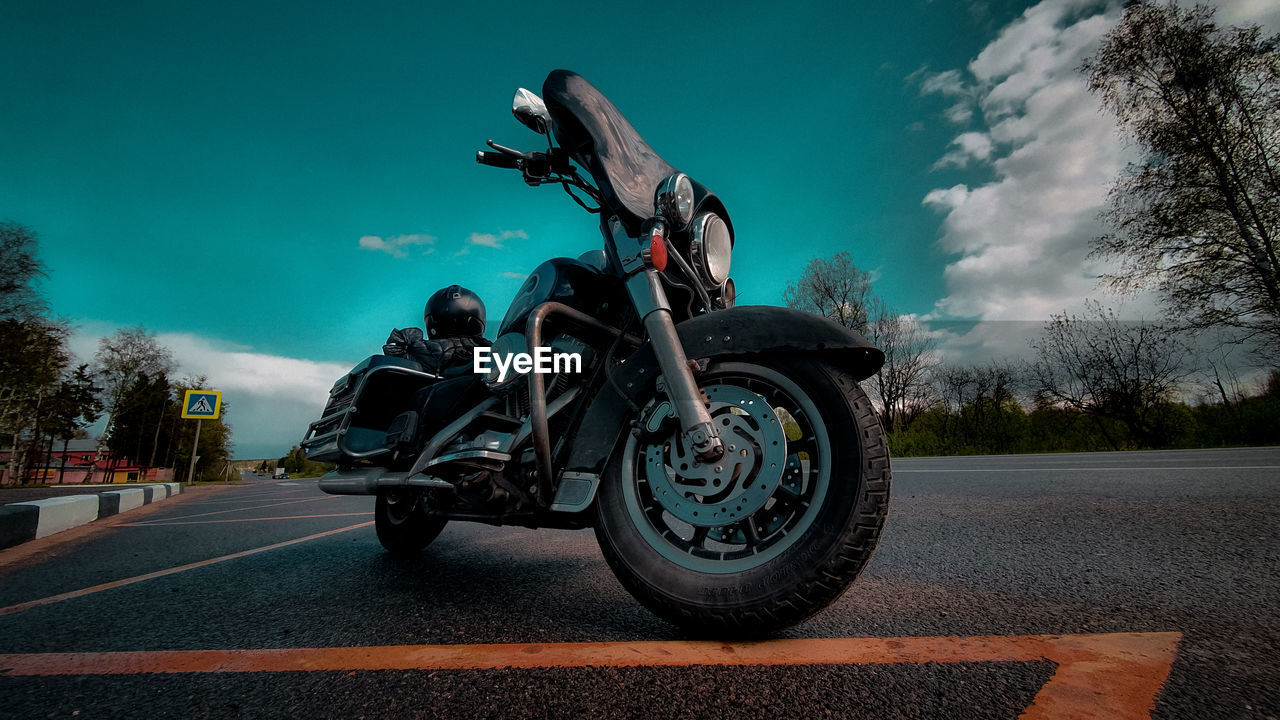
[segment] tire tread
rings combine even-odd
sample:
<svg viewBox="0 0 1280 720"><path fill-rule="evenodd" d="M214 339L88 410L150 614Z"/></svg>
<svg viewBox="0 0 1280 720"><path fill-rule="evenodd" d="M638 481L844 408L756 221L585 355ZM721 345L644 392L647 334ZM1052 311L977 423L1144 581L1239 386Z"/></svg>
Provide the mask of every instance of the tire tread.
<svg viewBox="0 0 1280 720"><path fill-rule="evenodd" d="M869 562L882 532L887 515L891 476L891 468L887 440L880 422L864 391L847 371L824 364L822 368L845 395L857 429L853 437L863 436L861 464L863 486L845 535L826 561L811 567L790 592L773 596L762 602L738 608L695 608L654 591L632 572L602 537L600 545L607 561L626 589L655 613L700 635L753 637L768 633L801 622L834 602L851 584Z"/></svg>

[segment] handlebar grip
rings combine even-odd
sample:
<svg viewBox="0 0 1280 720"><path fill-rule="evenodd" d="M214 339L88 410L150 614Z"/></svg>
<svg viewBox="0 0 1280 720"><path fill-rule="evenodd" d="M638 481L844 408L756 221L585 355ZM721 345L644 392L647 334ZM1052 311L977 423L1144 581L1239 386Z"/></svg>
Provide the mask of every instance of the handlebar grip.
<svg viewBox="0 0 1280 720"><path fill-rule="evenodd" d="M518 167L518 162L517 158L498 152L477 151L476 160L478 163L495 167L514 169Z"/></svg>

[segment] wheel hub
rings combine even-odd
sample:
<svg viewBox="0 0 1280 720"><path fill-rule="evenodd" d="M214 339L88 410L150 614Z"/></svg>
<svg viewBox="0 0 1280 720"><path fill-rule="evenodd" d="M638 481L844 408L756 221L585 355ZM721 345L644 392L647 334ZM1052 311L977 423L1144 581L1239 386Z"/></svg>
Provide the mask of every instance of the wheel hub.
<svg viewBox="0 0 1280 720"><path fill-rule="evenodd" d="M761 509L777 489L786 469L787 443L785 432L775 412L762 397L746 389L731 385L714 385L704 389L709 411L725 450L724 456L717 461L706 463L699 461L691 448L685 446L678 427L666 440L646 445L643 449L646 478L652 489L654 498L664 509L682 521L698 527L716 527L739 521Z"/></svg>

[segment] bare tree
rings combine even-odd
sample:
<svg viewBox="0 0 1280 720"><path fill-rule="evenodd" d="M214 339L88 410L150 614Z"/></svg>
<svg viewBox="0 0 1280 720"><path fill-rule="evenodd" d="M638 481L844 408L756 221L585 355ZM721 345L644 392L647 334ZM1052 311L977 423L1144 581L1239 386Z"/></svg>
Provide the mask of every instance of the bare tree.
<svg viewBox="0 0 1280 720"><path fill-rule="evenodd" d="M1145 157L1129 168L1113 187L1107 216L1116 230L1096 242L1094 256L1121 260L1121 270L1107 278L1117 290L1134 290L1151 284L1160 288L1171 312L1188 327L1203 328L1224 325L1241 329L1240 338L1259 342L1265 357L1280 358L1280 35L1262 38L1258 27L1220 29L1214 24L1212 7L1181 8L1173 3L1130 2L1122 22L1106 36L1096 55L1083 64L1090 86Z"/></svg>
<svg viewBox="0 0 1280 720"><path fill-rule="evenodd" d="M144 327L118 330L113 336L100 339L99 348L95 356L98 377L104 389L105 405L108 412L108 420L103 436L108 436L121 409L121 403L129 388L139 375L155 376L168 373L175 367L171 351L162 345Z"/></svg>
<svg viewBox="0 0 1280 720"><path fill-rule="evenodd" d="M12 223L0 223L0 319L29 320L41 317L46 309L46 303L34 285L36 279L45 275L43 266L37 257L37 239L35 234L24 226Z"/></svg>
<svg viewBox="0 0 1280 720"><path fill-rule="evenodd" d="M1025 414L1018 398L1022 384L1021 375L1017 367L1007 361L993 361L980 365L952 366L937 366L931 374L936 393L947 409L943 429L944 435L955 448L992 452L1013 452L1022 434Z"/></svg>
<svg viewBox="0 0 1280 720"><path fill-rule="evenodd" d="M885 353L885 361L870 383L872 393L881 408L881 421L888 433L903 429L919 414L935 404L929 375L938 362L935 352L937 343L914 318L896 313L880 300L873 301L873 309L868 331L868 338Z"/></svg>
<svg viewBox="0 0 1280 720"><path fill-rule="evenodd" d="M967 407L989 404L999 405L1017 401L1017 390L1019 386L1019 371L1009 362L993 361L984 365L950 366L938 366L931 375L937 394L951 412L958 414Z"/></svg>
<svg viewBox="0 0 1280 720"><path fill-rule="evenodd" d="M822 315L867 336L886 355L884 364L867 386L879 406L881 421L887 431L900 430L930 403L927 373L933 362L934 342L913 319L895 313L873 294L871 275L855 265L849 253L842 252L830 257L811 259L799 281L788 284L783 300L788 307Z"/></svg>
<svg viewBox="0 0 1280 720"><path fill-rule="evenodd" d="M1113 311L1093 302L1087 304L1086 316L1052 315L1041 337L1030 342L1037 356L1028 368L1028 378L1038 403L1067 406L1097 418L1110 418L1123 424L1136 442L1145 447L1155 447L1166 443L1170 419L1169 409L1181 382L1189 373L1186 361L1189 351L1166 322L1121 322ZM1102 422L1097 426L1114 449L1122 444L1109 433Z"/></svg>
<svg viewBox="0 0 1280 720"><path fill-rule="evenodd" d="M829 258L813 258L807 265L799 281L788 284L784 294L784 302L787 307L817 314L831 319L850 329L863 333L867 332L872 299L871 278L869 273L856 267L849 252L841 252Z"/></svg>

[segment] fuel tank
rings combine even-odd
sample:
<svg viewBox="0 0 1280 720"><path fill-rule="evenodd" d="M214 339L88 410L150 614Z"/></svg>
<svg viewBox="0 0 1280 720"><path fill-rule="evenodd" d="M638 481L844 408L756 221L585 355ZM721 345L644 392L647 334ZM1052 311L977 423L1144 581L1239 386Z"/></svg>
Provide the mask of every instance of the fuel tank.
<svg viewBox="0 0 1280 720"><path fill-rule="evenodd" d="M617 279L603 273L597 268L582 260L561 257L545 261L534 270L516 294L498 329L498 337L514 332L523 332L529 315L540 304L550 301L558 302L606 321L624 307L621 283Z"/></svg>

